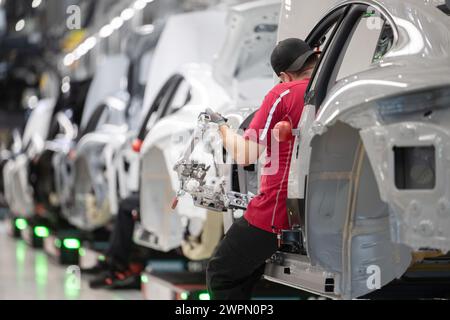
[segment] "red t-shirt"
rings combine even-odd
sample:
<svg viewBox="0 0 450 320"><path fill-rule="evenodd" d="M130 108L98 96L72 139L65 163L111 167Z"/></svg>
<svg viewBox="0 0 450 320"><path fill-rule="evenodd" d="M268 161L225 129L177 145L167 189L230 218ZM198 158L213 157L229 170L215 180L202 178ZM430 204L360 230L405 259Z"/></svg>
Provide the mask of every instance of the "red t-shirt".
<svg viewBox="0 0 450 320"><path fill-rule="evenodd" d="M244 134L246 138L267 146L267 158L261 176L260 193L249 204L244 216L250 224L265 231L277 233L281 230L290 229L286 205L289 169L294 145L294 137L288 141L279 143L272 136L274 126L281 121L290 121L292 129L298 125L304 106L304 96L310 79L303 79L298 81L279 84L268 93L247 130Z"/></svg>

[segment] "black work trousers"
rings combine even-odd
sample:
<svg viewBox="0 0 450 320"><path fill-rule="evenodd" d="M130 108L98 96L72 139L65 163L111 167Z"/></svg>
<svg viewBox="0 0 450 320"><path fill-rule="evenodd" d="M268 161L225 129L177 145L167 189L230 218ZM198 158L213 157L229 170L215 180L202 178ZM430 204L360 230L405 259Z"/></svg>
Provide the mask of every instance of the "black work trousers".
<svg viewBox="0 0 450 320"><path fill-rule="evenodd" d="M134 193L127 198L122 200L119 205L118 214L116 218L110 240L107 256L112 262L114 264L126 268L130 262L130 258L133 245L133 236L135 221L132 214L134 210L139 211L139 193Z"/></svg>
<svg viewBox="0 0 450 320"><path fill-rule="evenodd" d="M243 217L234 223L218 246L209 262L207 269L207 286L212 298L216 300L247 300L251 298L253 289L263 274L266 260L270 258L278 249L277 235L251 226Z"/></svg>

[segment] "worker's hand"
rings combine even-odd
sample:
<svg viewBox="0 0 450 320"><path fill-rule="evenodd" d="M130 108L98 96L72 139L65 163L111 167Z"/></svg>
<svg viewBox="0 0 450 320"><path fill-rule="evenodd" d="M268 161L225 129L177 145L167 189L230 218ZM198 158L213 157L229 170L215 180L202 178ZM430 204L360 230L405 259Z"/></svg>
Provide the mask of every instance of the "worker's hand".
<svg viewBox="0 0 450 320"><path fill-rule="evenodd" d="M209 117L211 122L216 123L219 127L227 124L227 119L221 115L222 114L216 112L209 108L207 108L205 112Z"/></svg>

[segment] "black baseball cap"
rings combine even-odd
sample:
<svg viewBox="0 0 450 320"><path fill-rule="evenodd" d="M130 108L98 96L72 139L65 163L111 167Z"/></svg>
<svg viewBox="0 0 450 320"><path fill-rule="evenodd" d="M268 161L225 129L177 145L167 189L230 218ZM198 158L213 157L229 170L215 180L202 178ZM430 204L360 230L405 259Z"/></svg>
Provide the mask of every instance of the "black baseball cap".
<svg viewBox="0 0 450 320"><path fill-rule="evenodd" d="M304 65L308 59L314 54L320 53L312 50L310 46L304 41L296 38L288 38L278 43L278 44L273 51L271 57L271 64L274 71L278 76L283 72L292 72L301 70Z"/></svg>

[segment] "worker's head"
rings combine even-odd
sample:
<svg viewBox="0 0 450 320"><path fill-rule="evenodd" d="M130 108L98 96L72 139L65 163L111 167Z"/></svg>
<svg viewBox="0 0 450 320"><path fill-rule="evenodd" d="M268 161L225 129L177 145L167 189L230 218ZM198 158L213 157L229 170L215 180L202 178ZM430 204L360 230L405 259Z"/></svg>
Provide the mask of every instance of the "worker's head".
<svg viewBox="0 0 450 320"><path fill-rule="evenodd" d="M289 38L278 43L278 44L272 52L271 59L272 68L282 82L289 82L299 80L310 77L319 59L319 52L314 51L307 43L299 39L293 38Z"/></svg>

